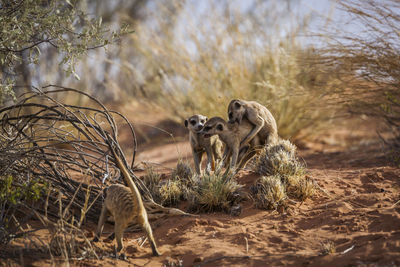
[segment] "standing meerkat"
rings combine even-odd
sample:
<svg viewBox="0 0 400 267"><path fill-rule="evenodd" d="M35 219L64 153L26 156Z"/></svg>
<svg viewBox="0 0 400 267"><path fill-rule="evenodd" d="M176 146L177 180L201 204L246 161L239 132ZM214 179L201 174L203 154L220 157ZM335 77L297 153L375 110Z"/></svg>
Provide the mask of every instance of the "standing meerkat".
<svg viewBox="0 0 400 267"><path fill-rule="evenodd" d="M104 225L107 215L111 214L113 216L115 223L114 228L115 236L117 243L117 253L121 252L123 248L122 237L125 230L131 222L135 222L140 225L143 230L147 234L152 250L154 256L158 256L161 255L158 250L153 236L151 227L148 221L147 213L143 204L140 193L132 179L127 169L111 145L110 146L118 167L125 181L129 187L124 186L120 184L114 184L106 188L106 194L98 224L95 237L93 241L98 241L102 233ZM120 257L125 258L123 251Z"/></svg>
<svg viewBox="0 0 400 267"><path fill-rule="evenodd" d="M228 112L229 122L232 123L236 122L240 124L247 119L249 123L253 125L252 129L249 133L241 142L241 146L245 145L253 138L257 135L267 140L266 142L267 144L276 142L278 139L278 134L277 125L275 119L269 110L264 106L255 101L248 101L236 99L231 101L228 107Z"/></svg>
<svg viewBox="0 0 400 267"><path fill-rule="evenodd" d="M213 117L208 120L205 124L201 133L205 138L210 138L213 136L218 135L225 144L225 149L223 157L226 162L231 158L229 167L233 169L236 165L239 159L240 163L240 167L244 166L247 162L256 152L254 149L256 147L264 144L265 140L260 139L257 135L251 140L249 144L244 146L240 147L240 143L249 133L253 127L251 123L244 121L240 124L236 122L234 123L228 123L223 119L219 117ZM249 151L247 150L252 149Z"/></svg>
<svg viewBox="0 0 400 267"><path fill-rule="evenodd" d="M210 138L205 138L200 133L204 125L208 119L207 117L202 115L197 114L190 117L184 121L185 126L189 131L189 141L192 149L192 153L194 161L195 169L197 174L201 174L201 165L202 157L205 152L207 156L207 170L215 169L215 160L222 160L222 149L223 143L219 140L218 136L214 136Z"/></svg>

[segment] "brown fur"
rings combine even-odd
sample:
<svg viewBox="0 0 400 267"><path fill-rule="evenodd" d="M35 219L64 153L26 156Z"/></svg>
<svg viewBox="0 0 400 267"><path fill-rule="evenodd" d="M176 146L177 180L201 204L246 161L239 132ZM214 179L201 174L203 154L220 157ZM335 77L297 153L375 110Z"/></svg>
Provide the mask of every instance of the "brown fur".
<svg viewBox="0 0 400 267"><path fill-rule="evenodd" d="M252 129L245 138L241 139L241 147L246 144L257 135L262 139L266 141L267 144L276 142L278 139L278 134L277 125L275 119L269 110L264 106L254 101L248 101L235 99L231 101L228 107L228 115L230 123L236 122L240 124L246 120L253 125Z"/></svg>
<svg viewBox="0 0 400 267"><path fill-rule="evenodd" d="M139 190L138 189L132 179L126 167L116 153L113 148L111 148L117 164L121 171L122 175L129 187L118 184L111 185L106 190L106 197L102 209L96 232L95 241L96 241L100 238L107 215L111 214L113 216L115 223L114 230L117 243L117 253L123 251L122 234L131 222L135 222L141 226L141 227L146 233L152 248L153 255L157 256L162 255L158 252L151 227L148 221L147 213L144 207Z"/></svg>
<svg viewBox="0 0 400 267"><path fill-rule="evenodd" d="M211 169L214 170L215 168L215 160L222 160L222 143L219 139L217 135L210 138L205 138L200 134L199 134L208 118L202 115L196 114L186 119L184 123L186 128L188 128L189 132L189 141L192 149L192 153L194 161L195 169L197 174L200 174L201 170L200 171L202 157L205 152L207 156L207 170Z"/></svg>
<svg viewBox="0 0 400 267"><path fill-rule="evenodd" d="M240 147L240 143L248 134L252 130L253 126L249 122L243 121L242 124L234 123L228 123L223 119L219 117L213 117L208 120L205 124L203 128L202 133L205 137L210 137L216 135L218 135L225 145L224 159L226 163L231 157L230 168L234 168L239 160L240 164L239 167L244 166L251 157L254 156L255 152L254 148L258 146L262 145L262 140L259 139L258 136L254 137L248 145ZM242 159L245 153L246 157ZM247 150L252 149L249 151Z"/></svg>

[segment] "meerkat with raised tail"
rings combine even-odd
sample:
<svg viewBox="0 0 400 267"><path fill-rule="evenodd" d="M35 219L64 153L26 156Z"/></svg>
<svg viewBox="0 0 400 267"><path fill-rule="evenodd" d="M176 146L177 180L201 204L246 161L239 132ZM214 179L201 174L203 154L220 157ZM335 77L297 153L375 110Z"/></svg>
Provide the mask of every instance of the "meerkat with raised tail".
<svg viewBox="0 0 400 267"><path fill-rule="evenodd" d="M153 255L157 256L161 255L158 250L154 239L151 227L148 221L147 213L143 204L140 193L132 179L127 168L116 153L111 144L110 148L113 154L116 163L125 181L129 187L119 184L114 184L106 188L106 195L101 212L94 240L94 242L98 241L102 233L104 225L107 215L111 214L113 217L115 222L114 231L117 244L117 258L120 251L121 253L121 257L125 259L125 255L122 251L123 249L122 237L125 230L131 222L135 222L140 225L140 226L147 235L151 246Z"/></svg>
<svg viewBox="0 0 400 267"><path fill-rule="evenodd" d="M237 99L233 99L230 103L228 107L228 114L229 122L232 123L236 122L240 124L247 120L253 126L251 131L241 141L240 146L247 144L251 139L258 135L261 139L266 140L266 144L274 143L274 142L278 141L278 133L276 121L270 111L264 106L255 101L248 101Z"/></svg>
<svg viewBox="0 0 400 267"><path fill-rule="evenodd" d="M203 128L204 125L208 119L207 117L202 115L196 114L186 119L184 122L185 127L189 130L189 141L191 146L195 169L197 174L201 174L201 163L204 152L207 156L207 165L206 169L209 171L210 169L215 170L215 160L222 160L222 149L223 143L219 140L218 136L214 136L210 138L204 138L204 135L199 134Z"/></svg>
<svg viewBox="0 0 400 267"><path fill-rule="evenodd" d="M234 123L228 123L223 119L219 117L213 117L208 120L205 124L201 133L205 138L210 138L213 136L218 135L221 140L225 143L225 149L223 157L226 164L230 158L230 163L229 168L234 169L239 159L239 168L243 167L247 162L256 152L255 148L260 146L264 144L265 140L260 139L257 135L251 140L249 144L240 147L240 143L249 133L253 127L251 123L244 121L240 124L236 122Z"/></svg>

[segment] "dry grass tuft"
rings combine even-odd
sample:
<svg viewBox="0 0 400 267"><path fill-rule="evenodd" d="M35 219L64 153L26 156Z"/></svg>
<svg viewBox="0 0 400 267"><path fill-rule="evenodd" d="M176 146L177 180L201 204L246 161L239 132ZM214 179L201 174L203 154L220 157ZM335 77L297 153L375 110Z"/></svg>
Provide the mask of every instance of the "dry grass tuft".
<svg viewBox="0 0 400 267"><path fill-rule="evenodd" d="M179 160L176 167L171 174L171 178L166 180L162 180L162 175L156 172L152 166L146 166L146 173L143 178L143 181L155 201L165 206L176 206L182 200L187 199L188 193L188 185L190 182L193 175L193 171L188 163L181 160Z"/></svg>
<svg viewBox="0 0 400 267"><path fill-rule="evenodd" d="M256 160L255 169L256 172L262 175L279 175L285 178L286 177L295 175L299 176L305 173L305 169L303 165L296 156L296 146L287 140L279 140L277 144L272 144L265 146Z"/></svg>
<svg viewBox="0 0 400 267"><path fill-rule="evenodd" d="M176 167L173 171L171 175L171 176L173 179L178 178L186 180L189 180L193 175L193 171L188 162L182 161L184 160L179 160Z"/></svg>
<svg viewBox="0 0 400 267"><path fill-rule="evenodd" d="M169 180L160 187L159 191L161 204L165 206L170 206L177 205L184 195L184 186L179 179L175 179L173 180Z"/></svg>
<svg viewBox="0 0 400 267"><path fill-rule="evenodd" d="M234 179L235 173L222 170L222 164L220 164L214 172L208 174L206 173L200 176L196 175L192 177L190 184L188 188L190 207L191 210L207 212L218 211L222 211L229 212L230 209L236 202L241 195L239 191L243 186L237 183L238 182Z"/></svg>
<svg viewBox="0 0 400 267"><path fill-rule="evenodd" d="M286 200L290 197L303 201L310 197L314 194L315 188L314 182L304 174L306 173L305 166L299 160L296 155L296 146L287 140L279 140L277 144L272 144L265 146L257 159L254 167L256 172L264 176L257 180L255 184L252 188L252 193L257 207L268 209L277 209L279 205L284 205Z"/></svg>
<svg viewBox="0 0 400 267"><path fill-rule="evenodd" d="M176 168L171 175L171 179L166 180L162 180L160 175L155 172L153 168L147 168L147 172L143 180L146 186L149 190L155 200L161 204L167 206L177 206L181 200L187 200L189 203L189 209L196 212L201 212L222 211L229 212L232 206L243 198L243 194L239 191L242 185L238 184L234 178L235 173L224 171L221 162L217 167L215 171L207 174L199 175L193 173L189 165L183 161L179 161Z"/></svg>
<svg viewBox="0 0 400 267"><path fill-rule="evenodd" d="M326 241L321 244L322 248L321 249L321 254L324 255L328 255L335 254L336 252L336 247L334 242L332 241Z"/></svg>
<svg viewBox="0 0 400 267"><path fill-rule="evenodd" d="M313 180L306 176L298 176L295 175L287 177L287 191L289 195L301 201L303 201L315 194L316 187L315 184Z"/></svg>
<svg viewBox="0 0 400 267"><path fill-rule="evenodd" d="M148 189L155 202L160 202L161 198L160 193L161 174L157 173L152 166L147 166L145 167L146 173L143 178L143 181L145 185Z"/></svg>
<svg viewBox="0 0 400 267"><path fill-rule="evenodd" d="M256 184L252 188L252 193L256 201L256 208L269 209L276 210L279 206L283 204L287 197L285 187L281 180L280 176L264 176L257 180Z"/></svg>

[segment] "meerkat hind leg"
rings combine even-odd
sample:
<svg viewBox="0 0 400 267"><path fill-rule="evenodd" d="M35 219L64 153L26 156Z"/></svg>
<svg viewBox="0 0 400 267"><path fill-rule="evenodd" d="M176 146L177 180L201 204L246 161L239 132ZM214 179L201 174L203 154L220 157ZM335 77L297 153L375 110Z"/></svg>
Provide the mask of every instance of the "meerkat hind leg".
<svg viewBox="0 0 400 267"><path fill-rule="evenodd" d="M238 165L239 169L240 169L244 168L250 159L257 153L255 149L254 148L250 148L250 146L248 146L243 148L242 148L240 152Z"/></svg>
<svg viewBox="0 0 400 267"><path fill-rule="evenodd" d="M94 236L93 242L95 242L99 241L100 238L103 231L104 225L106 218L109 213L104 203L101 212L101 213L98 224L96 231L95 238Z"/></svg>

